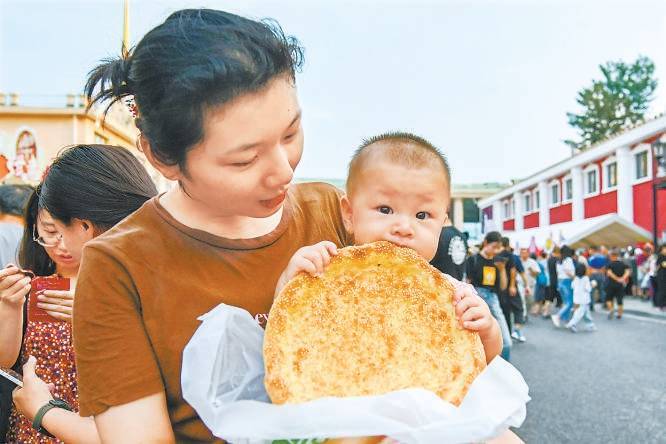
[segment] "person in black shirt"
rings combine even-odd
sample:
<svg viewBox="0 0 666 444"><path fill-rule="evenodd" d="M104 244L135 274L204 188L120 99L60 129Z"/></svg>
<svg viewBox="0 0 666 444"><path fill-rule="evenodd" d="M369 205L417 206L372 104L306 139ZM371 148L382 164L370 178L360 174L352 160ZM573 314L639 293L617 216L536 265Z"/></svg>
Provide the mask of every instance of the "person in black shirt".
<svg viewBox="0 0 666 444"><path fill-rule="evenodd" d="M659 249L654 272L655 293L654 294L654 305L664 312L666 309L666 244L662 244Z"/></svg>
<svg viewBox="0 0 666 444"><path fill-rule="evenodd" d="M480 252L467 260L466 269L467 281L475 287L478 293L488 305L492 315L498 322L502 334L503 346L501 354L502 358L508 361L510 357L511 337L505 317L500 306L498 294L502 288L506 288L507 284L506 275L504 271L505 264L503 260L497 260L495 256L499 252L500 248L501 236L499 232L489 232L484 239Z"/></svg>
<svg viewBox="0 0 666 444"><path fill-rule="evenodd" d="M467 257L468 246L464 234L452 225L443 227L441 231L437 251L430 263L442 272L451 276L458 280L462 281L465 270L465 264Z"/></svg>
<svg viewBox="0 0 666 444"><path fill-rule="evenodd" d="M631 270L629 266L619 259L619 254L617 250L613 250L610 254L610 263L607 270L608 279L606 289L606 304L609 311L608 315L608 319L612 319L614 315L614 301L617 301L618 310L617 313L617 319L621 319L623 312L623 299L628 281L631 274Z"/></svg>
<svg viewBox="0 0 666 444"><path fill-rule="evenodd" d="M522 342L527 341L521 329L525 323L525 308L522 297L518 290L516 280L518 276L526 283L523 266L519 259L513 252L510 246L510 239L504 236L501 241L503 249L497 256L506 261L506 272L508 283L508 287L499 294L500 303L512 337Z"/></svg>
<svg viewBox="0 0 666 444"><path fill-rule="evenodd" d="M557 264L561 258L560 248L556 246L551 253L551 254L547 261L547 270L549 278L549 284L546 290L546 300L544 304L543 315L544 319L550 317L550 312L553 302L556 302L556 307L560 307L562 304L562 300L558 290Z"/></svg>

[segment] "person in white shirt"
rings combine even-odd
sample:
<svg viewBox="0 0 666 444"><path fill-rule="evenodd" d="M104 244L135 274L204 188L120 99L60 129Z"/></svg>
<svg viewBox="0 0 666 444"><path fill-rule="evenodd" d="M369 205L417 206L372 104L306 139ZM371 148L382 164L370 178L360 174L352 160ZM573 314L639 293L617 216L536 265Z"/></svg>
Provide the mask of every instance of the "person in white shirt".
<svg viewBox="0 0 666 444"><path fill-rule="evenodd" d="M573 299L575 310L571 320L567 323L566 327L574 333L578 331L577 326L582 319L585 322L587 331L595 331L596 327L590 313L590 306L592 286L591 282L587 274L587 268L583 263L578 263L576 267L575 277L572 284L573 290Z"/></svg>
<svg viewBox="0 0 666 444"><path fill-rule="evenodd" d="M568 321L570 318L573 305L572 280L575 276L575 263L573 259L573 250L569 247L565 245L560 249L562 260L557 264L558 289L563 301L561 310L557 313L551 316L552 321L556 327L560 327L562 323Z"/></svg>
<svg viewBox="0 0 666 444"><path fill-rule="evenodd" d="M522 293L534 297L536 282L536 278L540 273L540 269L539 265L535 259L531 257L528 248L521 248L520 253L520 258L524 271L525 281L521 287L526 287L530 290Z"/></svg>

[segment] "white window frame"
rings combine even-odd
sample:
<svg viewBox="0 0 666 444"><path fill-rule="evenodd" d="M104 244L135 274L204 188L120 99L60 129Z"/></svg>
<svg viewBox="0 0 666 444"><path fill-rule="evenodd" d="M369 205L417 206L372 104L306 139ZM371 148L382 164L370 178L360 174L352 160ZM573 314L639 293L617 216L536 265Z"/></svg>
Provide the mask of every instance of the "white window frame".
<svg viewBox="0 0 666 444"><path fill-rule="evenodd" d="M559 179L557 179L549 182L548 187L548 196L547 196L549 208L559 207L562 203L562 198L561 200L562 195L561 184ZM558 202L553 202L552 199L552 189L553 185L557 185L558 189Z"/></svg>
<svg viewBox="0 0 666 444"><path fill-rule="evenodd" d="M611 156L602 162L602 174L603 178L602 191L605 193L613 191L617 189L617 182L619 177L619 173L617 160L615 156ZM615 163L616 173L616 183L614 186L610 186L609 183L608 166L608 165Z"/></svg>
<svg viewBox="0 0 666 444"><path fill-rule="evenodd" d="M536 212L540 211L541 206L540 205L540 192L539 188L537 188L532 192L533 198L532 196L533 202L534 212Z"/></svg>
<svg viewBox="0 0 666 444"><path fill-rule="evenodd" d="M568 174L562 178L561 185L562 189L561 190L561 203L564 204L572 202L573 198L573 186L572 175ZM571 179L572 192L572 196L571 198L567 198L566 191L566 182Z"/></svg>
<svg viewBox="0 0 666 444"><path fill-rule="evenodd" d="M592 163L583 169L583 180L584 198L595 196L599 195L601 191L600 171L598 163ZM596 173L596 190L592 191L588 190L588 173L593 171L597 172Z"/></svg>
<svg viewBox="0 0 666 444"><path fill-rule="evenodd" d="M653 173L652 156L652 152L650 144L641 144L632 150L631 149L632 177L632 183L633 185L651 181ZM647 176L640 178L636 178L636 155L637 155L643 152L647 152Z"/></svg>
<svg viewBox="0 0 666 444"><path fill-rule="evenodd" d="M522 194L523 202L523 211L525 215L530 214L534 212L534 201L533 194L531 191L527 191ZM527 208L526 203L526 199L529 198L530 202L529 211Z"/></svg>
<svg viewBox="0 0 666 444"><path fill-rule="evenodd" d="M511 209L511 205L510 200L505 200L503 201L502 202L502 219L503 221L511 219L510 214Z"/></svg>

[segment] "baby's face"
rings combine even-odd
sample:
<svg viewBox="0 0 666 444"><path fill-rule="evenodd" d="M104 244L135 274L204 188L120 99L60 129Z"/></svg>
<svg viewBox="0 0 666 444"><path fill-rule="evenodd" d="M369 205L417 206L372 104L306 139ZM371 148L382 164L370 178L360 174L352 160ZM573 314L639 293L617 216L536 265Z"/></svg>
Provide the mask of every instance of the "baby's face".
<svg viewBox="0 0 666 444"><path fill-rule="evenodd" d="M362 244L382 240L388 241L400 246L412 248L429 262L436 252L442 227L447 217L446 213L449 203L450 192L447 179L444 173L434 168L411 169L382 161L372 167L366 168L358 179L352 196L343 198L342 208L346 226L353 234L356 244Z"/></svg>

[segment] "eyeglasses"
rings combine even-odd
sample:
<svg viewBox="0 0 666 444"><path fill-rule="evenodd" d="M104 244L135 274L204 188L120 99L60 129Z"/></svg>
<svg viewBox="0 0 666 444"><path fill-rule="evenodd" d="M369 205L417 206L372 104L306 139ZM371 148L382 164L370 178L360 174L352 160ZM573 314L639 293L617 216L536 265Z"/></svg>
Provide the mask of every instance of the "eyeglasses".
<svg viewBox="0 0 666 444"><path fill-rule="evenodd" d="M33 227L33 241L40 245L44 247L56 247L60 242L63 238L62 234L58 234L54 236L50 237L37 236L37 230L35 224Z"/></svg>

